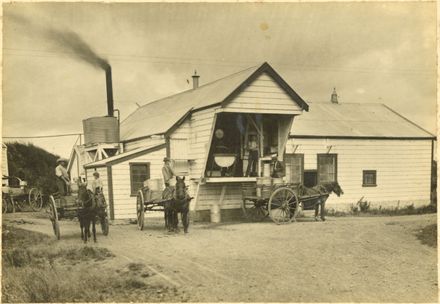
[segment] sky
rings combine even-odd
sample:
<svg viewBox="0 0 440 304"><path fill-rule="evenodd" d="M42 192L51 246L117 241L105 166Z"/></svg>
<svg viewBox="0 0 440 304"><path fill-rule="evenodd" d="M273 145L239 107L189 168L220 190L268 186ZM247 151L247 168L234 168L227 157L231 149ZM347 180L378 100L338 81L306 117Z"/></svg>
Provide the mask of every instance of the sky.
<svg viewBox="0 0 440 304"><path fill-rule="evenodd" d="M105 75L101 66L79 55L78 45L70 43L72 37L81 40L86 48L112 66L115 108L119 109L123 120L140 105L192 88L191 76L196 69L203 84L267 61L306 102L329 102L334 86L338 94L340 103L384 103L432 133L436 133L436 2L382 2L330 3L249 3L245 4L171 3L3 3L3 51L2 132L4 137L25 136L39 136L82 133L82 119L107 115ZM79 135L39 139L19 139L23 142L31 142L63 157L68 157Z"/></svg>

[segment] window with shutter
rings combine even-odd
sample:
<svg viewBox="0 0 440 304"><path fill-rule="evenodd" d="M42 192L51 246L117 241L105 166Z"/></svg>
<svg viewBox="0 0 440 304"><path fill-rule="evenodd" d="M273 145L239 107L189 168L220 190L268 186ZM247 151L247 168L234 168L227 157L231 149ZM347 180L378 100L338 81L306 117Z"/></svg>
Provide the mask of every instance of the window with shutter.
<svg viewBox="0 0 440 304"><path fill-rule="evenodd" d="M304 165L304 155L302 154L286 154L285 157L286 175L286 179L288 183L292 183L296 184L303 183Z"/></svg>
<svg viewBox="0 0 440 304"><path fill-rule="evenodd" d="M131 195L136 195L138 190L142 188L143 186L144 181L150 178L150 164L148 163L130 163L130 175L131 191Z"/></svg>
<svg viewBox="0 0 440 304"><path fill-rule="evenodd" d="M317 166L318 178L318 183L329 182L337 181L337 154L318 154L318 162Z"/></svg>

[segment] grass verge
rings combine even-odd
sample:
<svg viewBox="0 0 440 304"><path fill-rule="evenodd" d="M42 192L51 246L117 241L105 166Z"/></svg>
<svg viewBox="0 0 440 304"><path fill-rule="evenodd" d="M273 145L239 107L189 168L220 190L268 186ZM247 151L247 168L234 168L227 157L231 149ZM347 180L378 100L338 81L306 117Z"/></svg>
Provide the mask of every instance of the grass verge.
<svg viewBox="0 0 440 304"><path fill-rule="evenodd" d="M121 268L118 263L113 263L114 255L105 248L81 245L66 247L60 246L60 243L42 234L28 231L10 226L3 226L2 237L2 303L21 303L25 302L42 303L65 302L183 302L188 301L188 297L174 287L164 286L155 279L155 274L148 271L143 263L131 263Z"/></svg>

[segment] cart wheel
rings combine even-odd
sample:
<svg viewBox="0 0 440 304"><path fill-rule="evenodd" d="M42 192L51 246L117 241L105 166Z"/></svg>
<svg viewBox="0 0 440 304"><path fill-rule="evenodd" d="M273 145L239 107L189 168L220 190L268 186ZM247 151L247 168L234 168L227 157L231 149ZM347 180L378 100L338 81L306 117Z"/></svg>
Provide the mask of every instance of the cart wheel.
<svg viewBox="0 0 440 304"><path fill-rule="evenodd" d="M137 223L139 230L143 230L144 226L144 195L142 191L143 190L139 190L137 196L136 206L137 210Z"/></svg>
<svg viewBox="0 0 440 304"><path fill-rule="evenodd" d="M58 216L55 199L54 198L52 195L50 195L49 200L49 204L48 209L49 207L48 213L49 211L49 217L51 221L54 233L58 241L59 239L60 241L60 230L59 225Z"/></svg>
<svg viewBox="0 0 440 304"><path fill-rule="evenodd" d="M29 203L33 211L39 211L42 209L43 203L43 198L41 192L36 188L32 188L29 192Z"/></svg>
<svg viewBox="0 0 440 304"><path fill-rule="evenodd" d="M106 214L105 216L100 219L101 229L104 236L107 236L109 233L109 222Z"/></svg>
<svg viewBox="0 0 440 304"><path fill-rule="evenodd" d="M290 222L294 219L299 208L299 201L297 196L293 190L285 187L282 187L275 190L270 197L268 206L269 216L276 224L285 224Z"/></svg>
<svg viewBox="0 0 440 304"><path fill-rule="evenodd" d="M3 193L2 202L2 213L4 213L8 212L9 206L10 205L8 197Z"/></svg>
<svg viewBox="0 0 440 304"><path fill-rule="evenodd" d="M244 217L252 221L262 221L268 215L267 208L267 201L263 200L259 200L255 201L244 199L242 202L242 209Z"/></svg>

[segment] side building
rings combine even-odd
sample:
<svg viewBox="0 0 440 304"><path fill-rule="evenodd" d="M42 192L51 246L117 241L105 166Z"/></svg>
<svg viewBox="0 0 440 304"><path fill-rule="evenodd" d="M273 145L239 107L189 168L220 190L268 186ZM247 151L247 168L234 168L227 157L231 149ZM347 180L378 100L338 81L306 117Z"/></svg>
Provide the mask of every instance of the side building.
<svg viewBox="0 0 440 304"><path fill-rule="evenodd" d="M356 205L360 200L369 202L371 207L384 208L426 205L430 203L432 165L436 137L383 104L338 103L334 98L333 102L319 103L309 103L310 111L296 120L290 134L288 144L286 148L288 175L310 187L322 181L338 181L345 193L339 197L333 195L329 197L327 207L337 210L348 210Z"/></svg>

